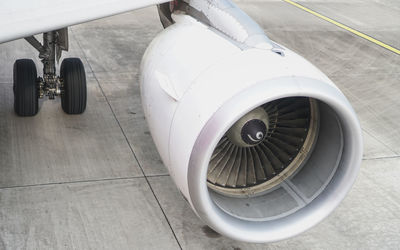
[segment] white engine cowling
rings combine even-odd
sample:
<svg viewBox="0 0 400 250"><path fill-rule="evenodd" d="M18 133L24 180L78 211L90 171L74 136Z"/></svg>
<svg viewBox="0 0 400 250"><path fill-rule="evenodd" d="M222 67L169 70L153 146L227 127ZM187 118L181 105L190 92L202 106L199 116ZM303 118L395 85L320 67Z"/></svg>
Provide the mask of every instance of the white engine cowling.
<svg viewBox="0 0 400 250"><path fill-rule="evenodd" d="M186 15L176 15L174 24L157 36L146 51L141 66L141 92L143 107L152 136L163 161L179 189L201 219L216 231L234 239L251 242L270 242L293 236L309 229L331 213L349 191L358 173L362 155L362 140L360 126L352 107L337 87L320 71L304 59L286 48L279 52L270 49L256 48L243 48L221 33Z"/></svg>

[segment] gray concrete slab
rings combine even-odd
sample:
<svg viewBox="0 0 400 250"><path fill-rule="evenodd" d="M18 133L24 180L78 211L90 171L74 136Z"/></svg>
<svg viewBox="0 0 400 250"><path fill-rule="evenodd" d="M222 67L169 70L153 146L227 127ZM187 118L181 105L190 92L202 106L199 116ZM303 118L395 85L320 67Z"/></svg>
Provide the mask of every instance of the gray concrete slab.
<svg viewBox="0 0 400 250"><path fill-rule="evenodd" d="M384 144L376 138L374 137L364 129L363 132L364 147L363 156L364 159L371 159L380 158L395 157L399 155L395 152L388 146Z"/></svg>
<svg viewBox="0 0 400 250"><path fill-rule="evenodd" d="M157 198L164 209L165 213L168 218L177 238L183 249L265 249L270 245L266 244L251 244L234 241L220 235L205 225L196 215L191 209L190 206L177 189L171 178L169 176L149 177L149 181L154 191Z"/></svg>
<svg viewBox="0 0 400 250"><path fill-rule="evenodd" d="M270 38L297 52L315 65L331 78L342 90L354 107L360 119L363 128L368 137L368 142L372 138L379 143L386 153L380 156L391 156L399 154L400 131L398 127L400 116L399 89L400 69L400 57L392 52L352 34L282 1L259 1L253 2L245 1L238 4L263 25ZM372 151L377 151L377 146L366 146L364 157L369 158L374 157ZM358 6L363 3L356 1L346 3L352 9L353 5ZM287 26L281 27L276 24L283 15L283 21ZM338 3L336 1L329 1L325 3L341 6L345 3ZM361 18L364 13L355 13L354 18ZM379 30L381 26L374 25L372 31ZM392 23L394 30L399 27ZM374 12L371 2L370 11ZM389 16L394 14L388 9ZM391 23L384 21L388 27ZM307 2L307 6L315 2ZM382 13L387 9L382 7ZM377 20L383 19L378 16ZM349 16L351 12L347 12Z"/></svg>
<svg viewBox="0 0 400 250"><path fill-rule="evenodd" d="M282 1L277 1L247 2L240 2L238 5L248 12L256 21L260 23L270 38L275 41L295 51L316 65L328 76L339 75L343 76L352 75L393 74L399 74L399 66L400 60L399 56L334 25L331 24L308 13Z"/></svg>
<svg viewBox="0 0 400 250"><path fill-rule="evenodd" d="M123 73L136 71L139 67L142 56L147 46L150 42L162 29L158 16L156 7L148 8L127 13L110 18L91 22L83 25L72 27L72 31L79 43L82 50L91 66L94 73L103 72Z"/></svg>
<svg viewBox="0 0 400 250"><path fill-rule="evenodd" d="M134 178L127 180L101 181L55 185L41 185L32 187L5 189L0 189L0 198L1 202L0 211L0 249L180 249L149 187L143 178Z"/></svg>
<svg viewBox="0 0 400 250"><path fill-rule="evenodd" d="M123 134L94 78L88 77L88 107L84 115L74 116L68 116L62 111L60 100L53 101L49 100L43 102L39 114L31 118L25 118L17 117L13 112L13 104L12 83L0 85L0 131L0 187L19 186L38 184L127 177L142 176L142 173L131 151Z"/></svg>
<svg viewBox="0 0 400 250"><path fill-rule="evenodd" d="M400 114L399 110L400 106L400 89L399 84L400 74L366 74L357 76L349 75L347 77L339 76L335 76L331 77L335 82L342 86L342 89L352 103L359 117L363 129L370 135L375 138L397 155L400 155L400 131L399 126L400 118ZM372 157L369 155L365 154L365 157ZM352 84L343 83L346 81Z"/></svg>
<svg viewBox="0 0 400 250"><path fill-rule="evenodd" d="M96 78L103 90L122 128L125 132L127 138L146 176L169 174L167 170L164 166L155 147L146 122L141 104L139 84L138 81L138 72L126 73L122 73L96 72Z"/></svg>
<svg viewBox="0 0 400 250"><path fill-rule="evenodd" d="M400 48L400 3L397 1L350 1L344 1L340 2L336 1L332 2L326 1L298 1L303 5L317 12L349 26L355 29L395 47Z"/></svg>
<svg viewBox="0 0 400 250"><path fill-rule="evenodd" d="M190 209L188 204L177 190L170 177L153 177L149 180L163 208L180 243L184 249L378 249L398 249L399 243L398 235L400 231L400 203L399 192L394 192L398 187L400 158L393 159L369 160L363 162L361 173L349 195L333 214L317 226L306 232L291 239L279 242L266 244L251 244L234 241L219 235L205 226Z"/></svg>
<svg viewBox="0 0 400 250"><path fill-rule="evenodd" d="M68 116L62 113L59 101L47 101L43 103L39 115L33 118L20 118L13 115L11 89L13 60L25 57L35 58L37 53L21 40L0 45L0 249L147 249L152 248L173 249L181 247L187 249L399 249L400 215L399 193L400 157L399 102L400 56L340 29L284 2L275 0L240 0L239 5L261 24L271 38L304 56L329 76L343 91L358 113L363 128L365 151L360 176L348 197L328 219L309 231L292 239L270 244L250 244L233 241L212 231L197 218L174 185L163 166L149 134L139 99L138 75L140 60L148 43L162 29L154 7L71 27L71 51L64 56L81 56L88 74L89 92L88 112L81 116ZM356 27L389 42L398 38L398 25L389 20L397 19L398 2L393 0L343 1L339 0L319 1L307 1L302 3L349 25L361 25ZM376 18L377 24L370 23ZM391 18L383 20L387 14Z"/></svg>
<svg viewBox="0 0 400 250"><path fill-rule="evenodd" d="M138 72L143 54L147 46L151 41L162 29L161 25L158 18L157 10L153 7L116 16L112 18L91 22L87 24L73 27L72 31L78 42L85 59L90 66L110 105L127 137L128 141L140 163L143 170L146 175L154 175L167 174L167 170L163 165L160 159L153 143L145 121L140 99L140 92L138 80Z"/></svg>

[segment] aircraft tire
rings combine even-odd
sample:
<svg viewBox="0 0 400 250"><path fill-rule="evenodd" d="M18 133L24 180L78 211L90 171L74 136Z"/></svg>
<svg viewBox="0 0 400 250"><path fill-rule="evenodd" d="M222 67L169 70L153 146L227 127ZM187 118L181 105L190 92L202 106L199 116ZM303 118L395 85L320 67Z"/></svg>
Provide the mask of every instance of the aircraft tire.
<svg viewBox="0 0 400 250"><path fill-rule="evenodd" d="M60 76L63 82L63 91L61 95L61 102L63 111L68 114L81 114L85 111L87 102L87 91L85 70L82 61L78 58L67 58L62 61L60 72Z"/></svg>
<svg viewBox="0 0 400 250"><path fill-rule="evenodd" d="M13 81L14 103L14 109L16 114L20 116L33 116L37 114L39 109L39 105L38 101L39 93L37 81L37 72L35 64L32 59L20 59L15 61L13 69Z"/></svg>

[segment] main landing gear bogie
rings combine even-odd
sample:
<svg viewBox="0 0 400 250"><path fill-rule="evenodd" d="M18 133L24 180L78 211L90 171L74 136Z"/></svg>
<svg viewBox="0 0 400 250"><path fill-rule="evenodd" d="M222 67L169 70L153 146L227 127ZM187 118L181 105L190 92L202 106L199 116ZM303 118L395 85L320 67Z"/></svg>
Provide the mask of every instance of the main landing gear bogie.
<svg viewBox="0 0 400 250"><path fill-rule="evenodd" d="M20 116L33 116L37 114L39 110L39 99L46 96L50 99L54 99L58 96L61 97L61 105L64 112L68 114L81 114L86 110L87 96L86 75L82 61L78 58L67 58L62 61L60 69L60 77L56 73L56 60L59 61L62 49L68 51L68 35L67 28L60 30L49 32L43 34L43 45L33 36L25 38L31 45L39 51L39 57L43 64L43 77L38 77L36 66L33 60L29 59L19 59L14 63L13 74L14 109L16 114Z"/></svg>

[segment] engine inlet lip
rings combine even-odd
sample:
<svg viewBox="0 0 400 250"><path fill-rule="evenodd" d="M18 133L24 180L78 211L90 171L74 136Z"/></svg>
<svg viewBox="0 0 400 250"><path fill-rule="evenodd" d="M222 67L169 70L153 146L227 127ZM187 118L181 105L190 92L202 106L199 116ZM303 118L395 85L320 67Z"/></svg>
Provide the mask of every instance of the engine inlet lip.
<svg viewBox="0 0 400 250"><path fill-rule="evenodd" d="M362 140L360 124L353 109L343 94L330 82L304 77L281 77L256 83L246 90L233 97L220 108L209 120L197 138L190 157L187 177L188 183L189 201L197 215L215 230L227 236L237 240L249 242L271 242L285 239L300 234L320 222L332 212L340 203L349 191L357 176L362 158ZM332 180L320 194L306 206L292 214L285 217L270 221L250 221L233 217L225 212L215 204L210 195L210 191L206 184L208 163L215 147L228 128L241 116L264 103L278 99L292 96L306 96L323 102L332 108L336 113L343 128L343 135L346 143L341 160L341 164ZM238 100L242 100L248 106L246 110L239 104ZM233 110L240 113L234 114L227 112ZM248 96L252 96L252 100L248 100Z"/></svg>

